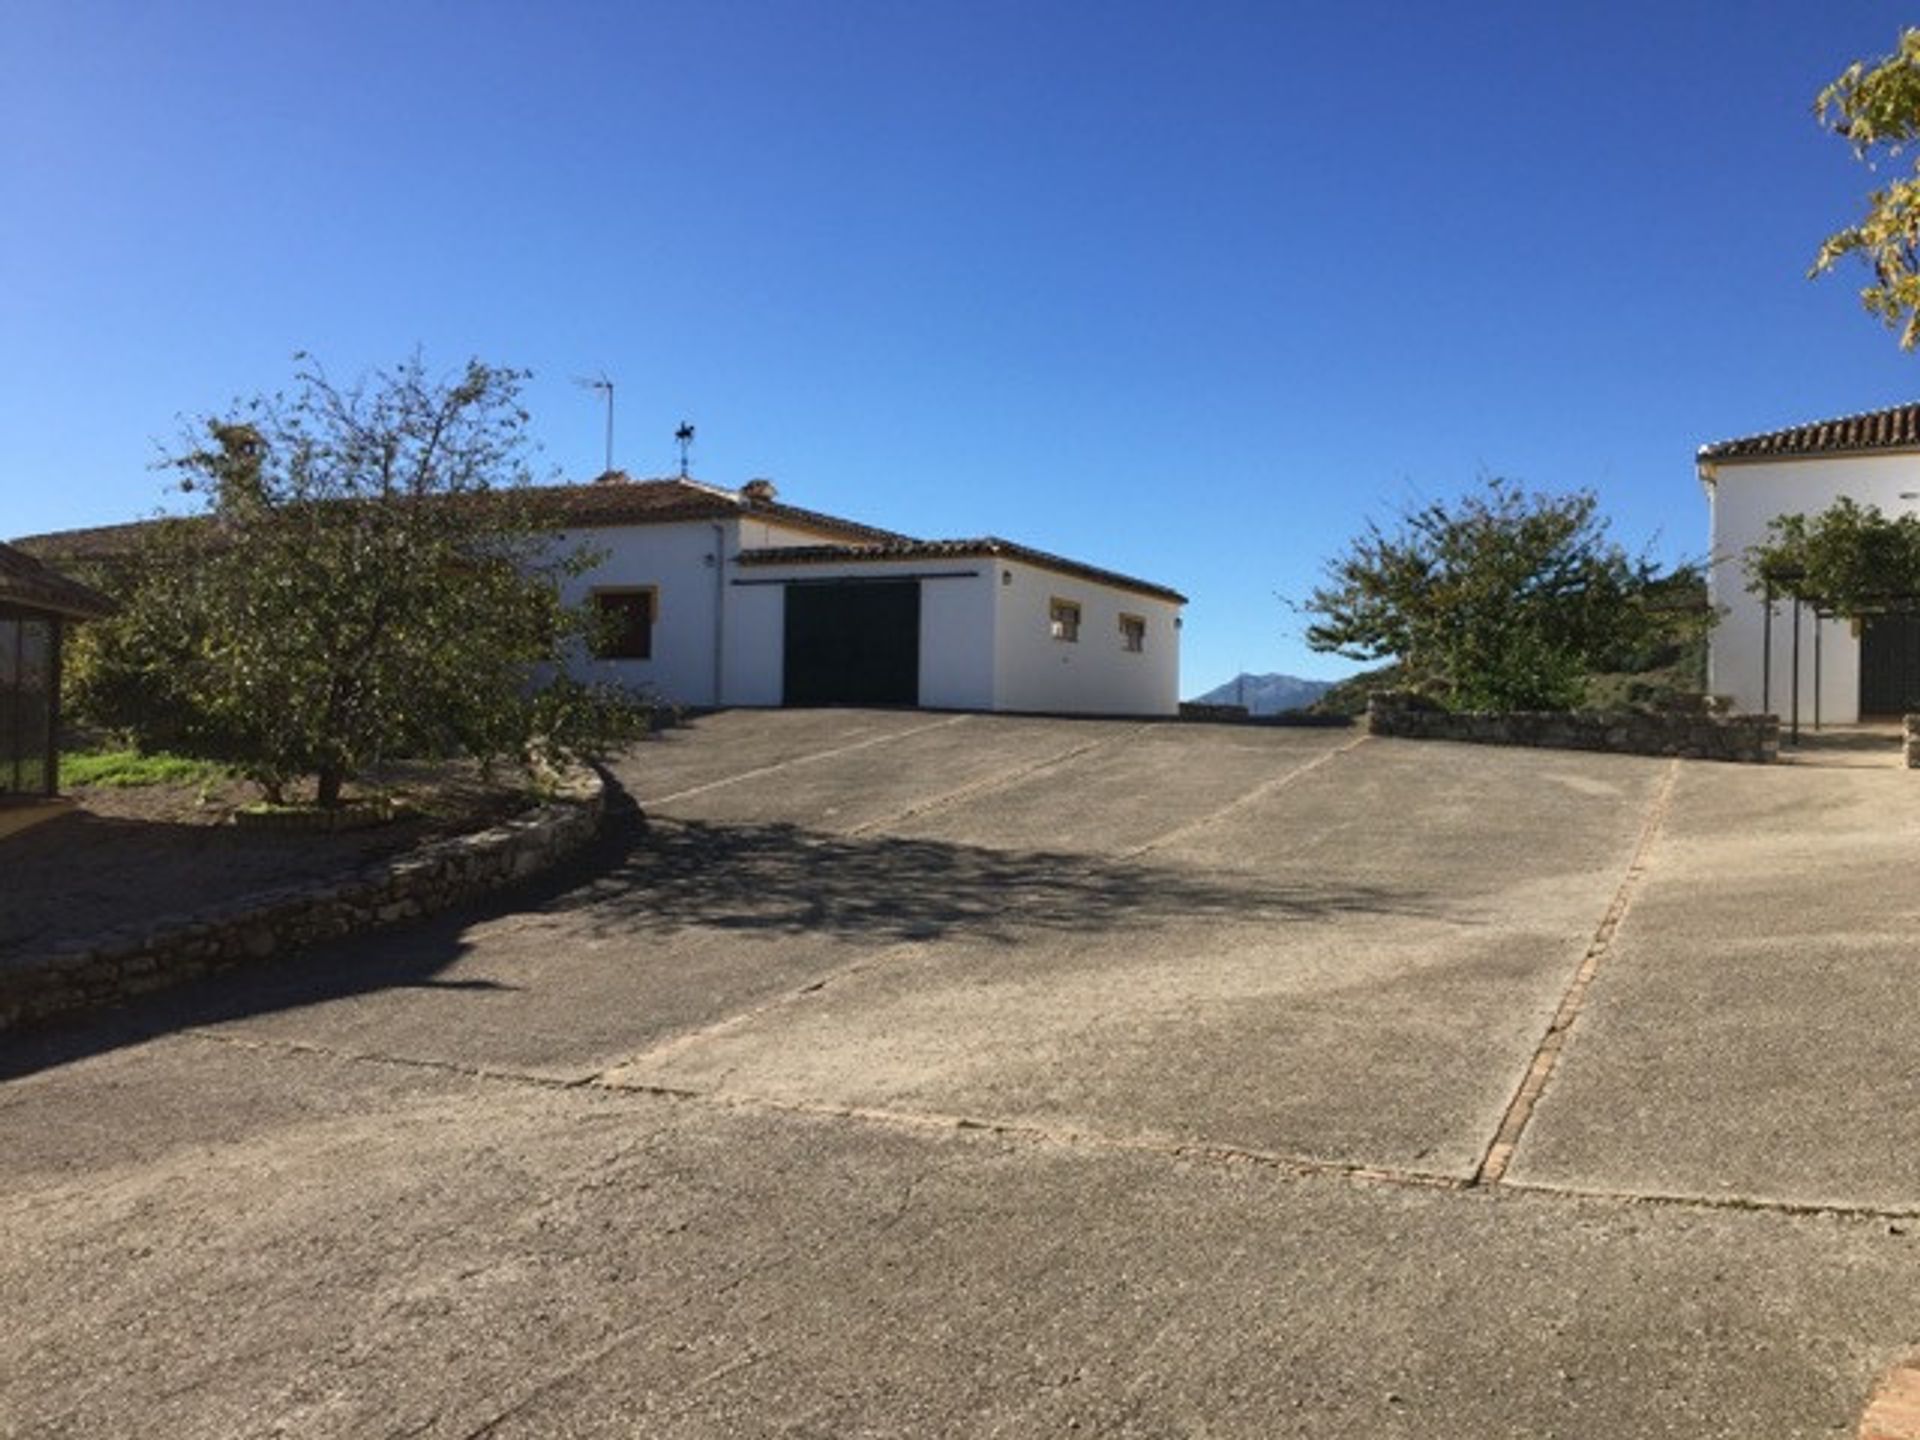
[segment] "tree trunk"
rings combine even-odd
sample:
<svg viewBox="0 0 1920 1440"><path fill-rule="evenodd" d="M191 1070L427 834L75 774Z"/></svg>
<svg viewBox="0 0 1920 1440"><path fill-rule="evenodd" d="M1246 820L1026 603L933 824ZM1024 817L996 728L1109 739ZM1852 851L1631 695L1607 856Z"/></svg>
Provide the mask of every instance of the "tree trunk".
<svg viewBox="0 0 1920 1440"><path fill-rule="evenodd" d="M341 797L341 792L345 777L344 771L337 767L323 767L316 772L317 786L316 802L320 808L329 809L338 807Z"/></svg>

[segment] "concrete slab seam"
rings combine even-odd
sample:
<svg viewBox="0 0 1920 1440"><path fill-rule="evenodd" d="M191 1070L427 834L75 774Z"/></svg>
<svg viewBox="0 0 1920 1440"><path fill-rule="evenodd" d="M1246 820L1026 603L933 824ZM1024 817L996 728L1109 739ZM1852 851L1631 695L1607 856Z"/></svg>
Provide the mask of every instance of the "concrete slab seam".
<svg viewBox="0 0 1920 1440"><path fill-rule="evenodd" d="M1670 761L1644 820L1627 867L1565 993L1473 1176L1473 1184L1496 1185L1502 1182L1539 1099L1552 1076L1570 1030L1579 1018L1588 990L1631 903L1669 809L1679 773L1679 760Z"/></svg>
<svg viewBox="0 0 1920 1440"><path fill-rule="evenodd" d="M1220 1165L1247 1164L1309 1178L1334 1178L1368 1186L1460 1192L1487 1188L1543 1199L1712 1211L1740 1211L1826 1219L1890 1221L1920 1220L1920 1210L1761 1198L1622 1191L1512 1180L1495 1187L1478 1186L1467 1176L1277 1152L1219 1142L1168 1140L1119 1136L993 1118L895 1110L743 1094L730 1095L660 1082L610 1079L617 1068L568 1078L425 1058L345 1050L306 1041L231 1035L203 1029L177 1031L177 1037L218 1043L240 1050L416 1069L557 1092L599 1092L692 1103L716 1110L835 1119L921 1132L976 1132L1028 1143L1148 1155Z"/></svg>
<svg viewBox="0 0 1920 1440"><path fill-rule="evenodd" d="M1119 859L1134 859L1186 835L1199 830L1289 785L1359 747L1371 739L1370 734L1362 734L1264 782L1208 814L1182 824L1133 848L1119 852Z"/></svg>
<svg viewBox="0 0 1920 1440"><path fill-rule="evenodd" d="M837 757L927 732L960 724L974 718L969 714L961 714L904 730L862 740L766 765L659 797L648 797L639 801L643 807L668 804L797 767Z"/></svg>
<svg viewBox="0 0 1920 1440"><path fill-rule="evenodd" d="M376 1052L348 1051L295 1039L264 1039L190 1027L177 1032L179 1037L215 1043L241 1050L262 1053L278 1052L357 1063L367 1063L438 1072L473 1079L500 1081L552 1090L578 1090L593 1084L597 1077L590 1075L568 1078L465 1064L457 1062Z"/></svg>
<svg viewBox="0 0 1920 1440"><path fill-rule="evenodd" d="M832 969L793 989L704 1025L669 1036L643 1051L605 1066L585 1083L603 1083L613 1073L674 1055L698 1043L728 1034L768 1014L805 1000L845 981L887 964L903 954L916 952L923 948L920 942L904 941Z"/></svg>
<svg viewBox="0 0 1920 1440"><path fill-rule="evenodd" d="M1335 1178L1382 1187L1463 1192L1487 1188L1462 1175L1273 1151L1221 1142L1131 1137L994 1118L911 1111L747 1094L730 1095L650 1082L594 1080L594 1087L636 1092L720 1109L837 1119L909 1130L979 1132L1030 1143L1148 1155L1218 1164L1249 1164L1306 1178ZM1626 1191L1515 1181L1496 1187L1503 1191L1545 1199L1721 1212L1736 1212L1855 1221L1920 1221L1920 1210L1769 1198Z"/></svg>
<svg viewBox="0 0 1920 1440"><path fill-rule="evenodd" d="M1144 732L1158 728L1162 722L1155 721L1138 725L1118 735L1081 744L916 803L893 815L861 824L844 833L853 836L864 835L941 808L976 798L1016 784L1031 776L1094 752L1133 739Z"/></svg>
<svg viewBox="0 0 1920 1440"><path fill-rule="evenodd" d="M1920 1221L1920 1207L1878 1206L1837 1201L1800 1201L1778 1197L1746 1195L1712 1195L1675 1191L1635 1191L1527 1180L1504 1179L1497 1188L1504 1191L1564 1199L1702 1211L1762 1213L1783 1216L1885 1222Z"/></svg>
<svg viewBox="0 0 1920 1440"><path fill-rule="evenodd" d="M841 1120L905 1130L982 1133L1031 1144L1112 1151L1222 1164L1249 1164L1308 1177L1331 1177L1401 1188L1464 1190L1468 1184L1462 1176L1287 1154L1225 1143L1117 1136L1028 1122L934 1112L901 1111L875 1107L746 1094L730 1095L643 1082L606 1079L594 1082L605 1089L654 1095L665 1099L696 1102L717 1109Z"/></svg>

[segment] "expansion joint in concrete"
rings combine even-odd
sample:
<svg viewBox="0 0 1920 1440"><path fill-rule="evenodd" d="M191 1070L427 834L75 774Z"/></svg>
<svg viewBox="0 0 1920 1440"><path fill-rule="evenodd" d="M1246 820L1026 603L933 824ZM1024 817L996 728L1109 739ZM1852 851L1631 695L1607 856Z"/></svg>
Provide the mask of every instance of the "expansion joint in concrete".
<svg viewBox="0 0 1920 1440"><path fill-rule="evenodd" d="M627 1069L659 1061L695 1045L736 1032L767 1015L805 1001L841 983L883 965L905 953L921 950L920 942L906 941L816 975L805 983L715 1021L671 1035L642 1052L626 1057L600 1071L597 1081Z"/></svg>
<svg viewBox="0 0 1920 1440"><path fill-rule="evenodd" d="M1668 811L1679 772L1680 760L1671 760L1650 804L1625 871L1542 1038L1471 1180L1474 1185L1497 1185L1503 1181L1514 1154L1532 1118L1536 1105L1551 1079L1571 1029L1581 1014L1589 989L1630 906Z"/></svg>
<svg viewBox="0 0 1920 1440"><path fill-rule="evenodd" d="M971 714L959 714L902 730L860 740L761 766L665 795L644 798L642 807L664 805L795 768L850 754L927 732L962 724L973 718Z"/></svg>
<svg viewBox="0 0 1920 1440"><path fill-rule="evenodd" d="M857 836L885 829L911 818L993 793L1094 752L1130 741L1164 724L1157 720L1144 723L1117 734L1076 745L1034 761L1028 762L916 803L894 814L853 827L846 834Z"/></svg>
<svg viewBox="0 0 1920 1440"><path fill-rule="evenodd" d="M1329 764L1367 742L1372 737L1363 732L1353 738L1318 755L1306 762L1269 779L1208 814L1182 824L1130 849L1119 852L1120 858L1131 860L1204 828L1261 800Z"/></svg>
<svg viewBox="0 0 1920 1440"><path fill-rule="evenodd" d="M1274 1151L1222 1142L1129 1136L985 1116L900 1110L797 1098L721 1092L621 1076L622 1066L568 1078L425 1058L346 1050L301 1040L256 1037L205 1029L178 1031L179 1038L219 1044L242 1051L419 1070L551 1092L594 1092L611 1097L625 1095L725 1112L829 1120L917 1133L979 1133L1019 1144L1158 1157L1174 1162L1225 1167L1250 1166L1303 1179L1331 1179L1367 1187L1465 1193L1488 1187L1483 1177ZM1542 1200L1893 1223L1920 1221L1920 1209L1773 1198L1634 1191L1529 1181L1507 1181L1496 1187L1505 1194Z"/></svg>
<svg viewBox="0 0 1920 1440"><path fill-rule="evenodd" d="M188 1028L177 1033L184 1038L224 1045L237 1050L314 1057L336 1061L430 1071L472 1079L504 1082L550 1090L579 1090L593 1083L595 1076L568 1078L465 1064L451 1061L378 1052L351 1051L295 1039L261 1038L201 1028Z"/></svg>

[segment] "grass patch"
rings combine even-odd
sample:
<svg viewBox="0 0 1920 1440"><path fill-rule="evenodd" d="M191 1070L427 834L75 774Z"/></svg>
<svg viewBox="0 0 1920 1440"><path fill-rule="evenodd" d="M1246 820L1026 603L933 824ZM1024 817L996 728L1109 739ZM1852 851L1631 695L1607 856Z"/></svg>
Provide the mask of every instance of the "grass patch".
<svg viewBox="0 0 1920 1440"><path fill-rule="evenodd" d="M129 749L63 754L60 760L60 776L63 784L132 787L177 784L206 784L228 779L231 772L222 764L163 752L143 753Z"/></svg>

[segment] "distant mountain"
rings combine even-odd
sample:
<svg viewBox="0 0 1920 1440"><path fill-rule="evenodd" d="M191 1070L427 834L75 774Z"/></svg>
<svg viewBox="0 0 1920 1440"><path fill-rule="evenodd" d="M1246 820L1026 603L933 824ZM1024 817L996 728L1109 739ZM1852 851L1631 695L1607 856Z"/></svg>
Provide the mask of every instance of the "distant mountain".
<svg viewBox="0 0 1920 1440"><path fill-rule="evenodd" d="M1253 715L1267 715L1308 706L1333 686L1331 682L1305 679L1281 674L1256 675L1243 673L1234 679L1195 698L1197 703L1244 705Z"/></svg>

